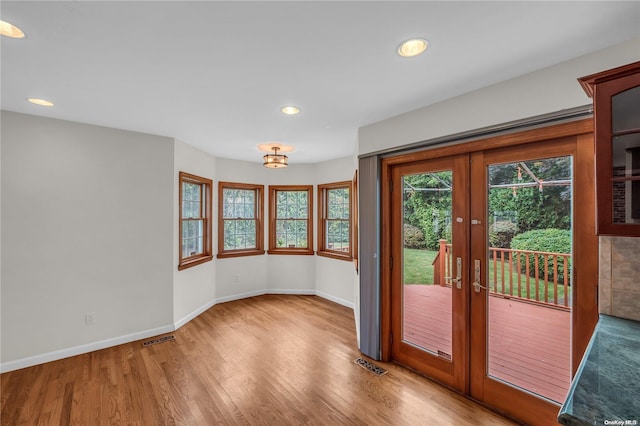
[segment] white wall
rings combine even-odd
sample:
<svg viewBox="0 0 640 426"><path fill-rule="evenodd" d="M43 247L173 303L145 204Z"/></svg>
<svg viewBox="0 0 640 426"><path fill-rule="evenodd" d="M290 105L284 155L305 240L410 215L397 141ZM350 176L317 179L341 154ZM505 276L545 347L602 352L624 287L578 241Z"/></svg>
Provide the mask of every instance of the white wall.
<svg viewBox="0 0 640 426"><path fill-rule="evenodd" d="M3 322L2 321L1 309L2 303L2 260L2 244L0 243L0 367L2 360L2 335L1 331ZM2 151L2 136L0 133L0 242L2 241L2 225L1 227L2 219L2 199L1 195L2 193L1 189L2 187ZM0 115L0 131L2 128L2 119Z"/></svg>
<svg viewBox="0 0 640 426"><path fill-rule="evenodd" d="M160 333L171 329L173 321L172 269L174 265L173 252L173 139L2 111L1 147L2 221L1 261L2 265L2 350L1 357L3 370L11 369L18 363L33 364ZM87 312L95 312L96 325L84 325Z"/></svg>
<svg viewBox="0 0 640 426"><path fill-rule="evenodd" d="M234 300L241 297L267 293L315 294L315 269L314 256L278 255L266 255L235 258L226 258L217 260L218 267L216 273L218 289L216 295L218 301ZM264 184L264 232L265 250L268 250L269 220L268 222L269 210L268 195L269 185L314 185L314 165L293 165L283 169L268 169L263 167L261 163L222 159L218 158L217 163L217 177L219 181L259 184ZM262 154L256 150L256 158L260 159Z"/></svg>
<svg viewBox="0 0 640 426"><path fill-rule="evenodd" d="M354 296L355 269L351 262L312 256L280 255L264 255L236 258L216 259L216 300L220 302L263 293L316 294L353 308ZM265 250L268 246L268 185L314 185L314 246L317 246L317 184L334 182L352 179L355 170L353 158L349 157L329 162L316 164L292 164L288 168L274 170L264 168L260 163L221 159L216 160L216 179L222 181L261 184L265 184ZM294 163L293 153L289 162ZM260 153L256 151L256 157L260 158Z"/></svg>
<svg viewBox="0 0 640 426"><path fill-rule="evenodd" d="M315 294L353 307L354 268L351 262L309 256L267 255L220 259L178 272L178 172L183 171L214 179L213 220L213 250L217 253L217 181L263 183L267 192L269 184L317 184L352 179L354 158L317 165L293 165L283 170L270 170L257 163L218 159L182 142L168 138L2 111L1 180L2 189L1 296L2 310L0 320L2 329L1 370L6 371L172 331L215 304L228 300L265 293ZM96 325L85 325L85 313L95 312ZM268 200L265 196L265 216L268 211ZM268 222L264 234L268 238Z"/></svg>
<svg viewBox="0 0 640 426"><path fill-rule="evenodd" d="M173 321L179 327L215 304L215 260L179 271L177 267L179 260L179 224L177 219L179 215L179 172L186 172L213 180L213 187L212 214L214 214L212 226L212 247L215 254L217 242L217 224L214 213L217 209L215 193L217 186L215 179L215 157L176 139L174 144L173 175L173 235L174 239L173 248Z"/></svg>
<svg viewBox="0 0 640 426"><path fill-rule="evenodd" d="M356 299L357 274L353 262L328 258L320 256L315 256L315 267L316 273L315 280L316 290L317 294L326 298L350 307L354 308ZM315 164L315 178L316 184L321 184L344 181L350 181L353 179L356 167L353 156Z"/></svg>
<svg viewBox="0 0 640 426"><path fill-rule="evenodd" d="M256 255L243 257L216 259L215 273L216 277L216 302L222 302L265 293L268 281L267 272L267 255ZM216 177L217 181L257 184L265 184L265 193L269 190L265 180L268 176L267 171L260 163L222 159L218 158L216 162ZM269 215L264 197L265 207L264 214ZM217 255L218 251L217 244L213 250ZM256 158L260 158L260 154L256 149ZM216 187L216 204L218 199L217 186ZM265 237L266 235L266 224L265 222ZM274 170L275 173L281 170Z"/></svg>
<svg viewBox="0 0 640 426"><path fill-rule="evenodd" d="M577 78L636 61L640 56L640 38L636 38L615 46L481 89L404 114L362 127L359 132L359 154L365 154L471 130L585 105L592 103L577 81Z"/></svg>

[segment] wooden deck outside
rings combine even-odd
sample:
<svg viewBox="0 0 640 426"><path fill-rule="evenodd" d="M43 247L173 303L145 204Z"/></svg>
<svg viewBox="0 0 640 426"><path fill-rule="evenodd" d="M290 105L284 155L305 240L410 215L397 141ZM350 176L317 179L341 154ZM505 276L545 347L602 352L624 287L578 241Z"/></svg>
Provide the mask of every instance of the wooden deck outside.
<svg viewBox="0 0 640 426"><path fill-rule="evenodd" d="M489 360L488 371L489 375L558 402L564 401L571 380L570 355L570 312L504 298L491 296L489 300ZM404 340L437 353L451 354L451 288L434 285L404 285Z"/></svg>

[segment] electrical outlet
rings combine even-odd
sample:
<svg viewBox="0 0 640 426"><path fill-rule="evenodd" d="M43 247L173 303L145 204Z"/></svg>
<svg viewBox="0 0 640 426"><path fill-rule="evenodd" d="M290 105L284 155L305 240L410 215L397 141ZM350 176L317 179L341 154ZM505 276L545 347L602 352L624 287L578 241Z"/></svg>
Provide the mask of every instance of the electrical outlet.
<svg viewBox="0 0 640 426"><path fill-rule="evenodd" d="M234 277L234 282L240 282L240 274L236 274Z"/></svg>
<svg viewBox="0 0 640 426"><path fill-rule="evenodd" d="M88 325L95 325L96 321L96 316L95 312L90 312L85 314L85 324Z"/></svg>

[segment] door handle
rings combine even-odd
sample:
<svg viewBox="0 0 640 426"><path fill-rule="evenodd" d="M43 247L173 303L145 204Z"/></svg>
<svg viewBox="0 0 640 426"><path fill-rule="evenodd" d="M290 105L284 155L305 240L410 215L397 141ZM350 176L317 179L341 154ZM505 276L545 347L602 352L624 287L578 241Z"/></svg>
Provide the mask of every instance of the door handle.
<svg viewBox="0 0 640 426"><path fill-rule="evenodd" d="M456 288L461 290L462 286L462 277L461 279L462 273L462 260L459 256L456 259L456 278L452 278L452 282L456 283Z"/></svg>
<svg viewBox="0 0 640 426"><path fill-rule="evenodd" d="M487 288L486 287L481 285L480 280L481 282L481 265L480 260L476 259L474 263L474 281L472 284L476 293L480 293L481 289L481 288L486 290Z"/></svg>

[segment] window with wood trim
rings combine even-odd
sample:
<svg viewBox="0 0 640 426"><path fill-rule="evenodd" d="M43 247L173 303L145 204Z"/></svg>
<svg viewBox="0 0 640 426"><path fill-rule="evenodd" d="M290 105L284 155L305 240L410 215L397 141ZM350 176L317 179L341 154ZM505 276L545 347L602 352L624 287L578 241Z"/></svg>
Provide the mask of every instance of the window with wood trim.
<svg viewBox="0 0 640 426"><path fill-rule="evenodd" d="M358 169L354 173L351 198L352 198L352 209L351 213L352 223L352 256L355 267L356 272L359 272L358 265L358 239L359 235L358 212Z"/></svg>
<svg viewBox="0 0 640 426"><path fill-rule="evenodd" d="M180 171L179 176L179 261L178 269L181 270L212 260L211 237L211 208L212 180Z"/></svg>
<svg viewBox="0 0 640 426"><path fill-rule="evenodd" d="M352 238L352 201L351 197L352 193L352 181L345 181L327 184L318 185L318 255L330 257L345 260L352 260L353 251Z"/></svg>
<svg viewBox="0 0 640 426"><path fill-rule="evenodd" d="M300 186L287 185L283 186L269 186L269 198L270 202L269 215L269 254L286 254L309 255L314 254L313 247L313 186Z"/></svg>
<svg viewBox="0 0 640 426"><path fill-rule="evenodd" d="M263 204L264 185L223 182L219 182L218 191L218 258L257 255L264 254L264 246L263 217L264 209Z"/></svg>

